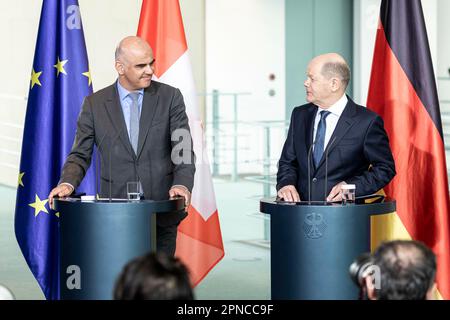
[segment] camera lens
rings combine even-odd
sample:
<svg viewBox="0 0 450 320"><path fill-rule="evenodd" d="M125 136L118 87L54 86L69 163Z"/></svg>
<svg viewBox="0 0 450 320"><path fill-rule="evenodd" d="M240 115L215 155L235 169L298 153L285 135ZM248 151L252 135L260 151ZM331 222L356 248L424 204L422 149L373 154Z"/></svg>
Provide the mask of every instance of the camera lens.
<svg viewBox="0 0 450 320"><path fill-rule="evenodd" d="M372 258L370 254L371 253L363 253L363 254L356 258L350 266L349 269L350 276L352 280L357 286L361 286L363 283L364 278L363 276L368 267L372 265Z"/></svg>

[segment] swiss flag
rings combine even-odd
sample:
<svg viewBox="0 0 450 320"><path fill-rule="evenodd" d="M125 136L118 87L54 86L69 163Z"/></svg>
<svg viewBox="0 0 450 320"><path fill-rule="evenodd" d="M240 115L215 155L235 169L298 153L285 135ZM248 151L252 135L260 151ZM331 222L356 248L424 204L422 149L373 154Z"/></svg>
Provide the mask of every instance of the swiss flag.
<svg viewBox="0 0 450 320"><path fill-rule="evenodd" d="M178 0L144 0L142 5L137 35L146 40L153 49L155 60L155 69L154 78L158 81L171 85L180 89L183 95L190 126L196 157L196 170L191 204L188 210L189 214L179 226L176 255L189 267L192 284L197 285L207 274L224 256L224 250L214 192L201 120L199 113L197 98L185 35L181 13Z"/></svg>

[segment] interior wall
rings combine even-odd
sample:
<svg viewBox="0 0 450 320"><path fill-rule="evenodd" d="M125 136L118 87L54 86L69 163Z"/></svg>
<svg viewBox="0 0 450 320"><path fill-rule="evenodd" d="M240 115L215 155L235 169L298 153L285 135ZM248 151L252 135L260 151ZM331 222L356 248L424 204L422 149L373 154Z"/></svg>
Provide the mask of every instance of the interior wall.
<svg viewBox="0 0 450 320"><path fill-rule="evenodd" d="M438 53L437 52L438 59L437 68L437 72L436 72L439 77L450 77L450 33L449 34L450 26L450 21L449 17L450 13L450 1L446 0L437 0L437 4L438 8L437 13L437 29L438 47L437 45Z"/></svg>
<svg viewBox="0 0 450 320"><path fill-rule="evenodd" d="M263 156L267 142L264 133L265 121L283 121L285 114L285 43L284 2L279 0L229 0L225 1L206 1L206 24L207 104L207 117L209 124L209 147L212 148L213 137L212 124L212 102L211 91L218 90L222 93L246 93L237 97L237 119L241 122L238 129L238 160L240 173L248 173L263 172ZM221 162L219 174L230 174L233 166L234 139L232 135L234 127L223 123L234 119L234 97L230 95L220 95L219 102L220 134L214 136L220 140L217 147L219 155L216 159ZM271 129L269 141L271 145L270 155L274 159L279 156L285 128ZM214 159L211 153L210 160ZM272 81L270 75L274 76Z"/></svg>
<svg viewBox="0 0 450 320"><path fill-rule="evenodd" d="M446 0L438 0L437 21L437 36L438 40L437 51L437 58L438 56L436 74L438 77L438 87L441 103L441 111L447 114L446 121L443 128L450 127L450 121L449 117L450 113L450 32L449 34L450 26L450 21L449 17L450 11L450 1ZM445 142L450 143L450 140Z"/></svg>
<svg viewBox="0 0 450 320"><path fill-rule="evenodd" d="M306 72L307 66L310 60L317 55L332 52L336 52L342 55L352 68L353 64L353 14L352 10L353 0L285 0L286 22L286 117L288 120L294 107L305 104L306 100L305 90L303 84L306 77ZM352 82L347 90L348 94L352 95Z"/></svg>

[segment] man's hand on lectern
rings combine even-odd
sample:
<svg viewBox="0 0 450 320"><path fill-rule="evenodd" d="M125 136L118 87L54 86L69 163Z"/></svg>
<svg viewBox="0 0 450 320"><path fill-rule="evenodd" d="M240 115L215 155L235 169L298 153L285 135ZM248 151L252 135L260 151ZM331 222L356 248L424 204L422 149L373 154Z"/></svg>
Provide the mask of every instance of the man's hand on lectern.
<svg viewBox="0 0 450 320"><path fill-rule="evenodd" d="M344 181L342 181L333 187L328 196L327 199L328 202L337 202L342 201L342 197L341 193L342 185L348 184Z"/></svg>
<svg viewBox="0 0 450 320"><path fill-rule="evenodd" d="M61 184L60 184L52 190L48 196L48 197L50 208L53 208L53 198L56 196L60 198L69 196L69 195L73 193L74 189L70 184L63 183Z"/></svg>
<svg viewBox="0 0 450 320"><path fill-rule="evenodd" d="M294 185L288 185L283 187L278 191L277 195L285 201L294 202L298 202L300 201L300 197Z"/></svg>
<svg viewBox="0 0 450 320"><path fill-rule="evenodd" d="M186 208L190 205L191 195L191 194L188 189L184 186L180 185L175 185L174 187L173 185L169 191L169 194L170 198L176 197L177 196L181 196L185 198L185 204Z"/></svg>

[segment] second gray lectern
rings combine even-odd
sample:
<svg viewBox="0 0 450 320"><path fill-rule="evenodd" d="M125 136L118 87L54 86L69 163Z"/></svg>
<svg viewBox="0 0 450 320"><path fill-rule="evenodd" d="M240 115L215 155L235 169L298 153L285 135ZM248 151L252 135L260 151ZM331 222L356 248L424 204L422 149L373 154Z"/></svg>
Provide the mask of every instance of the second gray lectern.
<svg viewBox="0 0 450 320"><path fill-rule="evenodd" d="M306 202L296 203L288 203L278 202L273 199L262 199L260 203L260 212L270 214L271 232L271 287L272 299L358 299L359 290L349 277L348 269L353 260L362 253L370 251L370 216L374 215L390 213L395 211L395 201L386 201L382 203L344 205L322 205L322 203L310 204Z"/></svg>
<svg viewBox="0 0 450 320"><path fill-rule="evenodd" d="M184 209L184 197L165 201L152 201L148 200L138 201L94 201L84 202L77 199L55 199L55 207L60 213L60 299L112 299L114 285L117 278L125 264L134 258L143 255L156 249L156 217L154 213L162 214Z"/></svg>

